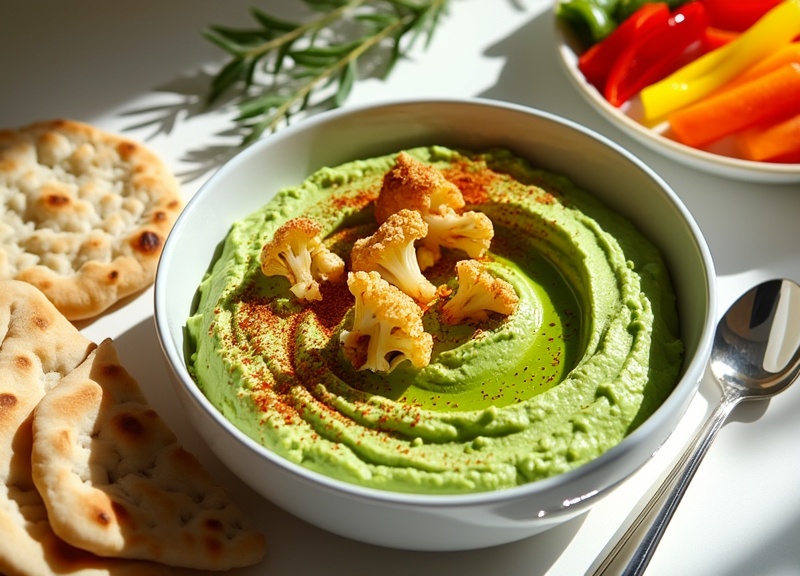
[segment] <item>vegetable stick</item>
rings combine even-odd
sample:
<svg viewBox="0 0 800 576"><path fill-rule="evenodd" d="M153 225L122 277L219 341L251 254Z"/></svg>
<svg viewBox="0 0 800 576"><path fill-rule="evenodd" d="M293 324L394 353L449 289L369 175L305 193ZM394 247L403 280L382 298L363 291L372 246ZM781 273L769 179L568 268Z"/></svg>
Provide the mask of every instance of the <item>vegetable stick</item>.
<svg viewBox="0 0 800 576"><path fill-rule="evenodd" d="M769 10L782 1L780 0L700 0L705 6L711 19L712 25L721 29L733 31L743 31L750 27Z"/></svg>
<svg viewBox="0 0 800 576"><path fill-rule="evenodd" d="M659 20L651 17L648 29L639 28L620 52L611 66L602 92L607 101L614 106L618 107L635 95L643 88L664 77L680 67L683 56L689 48L701 42L708 25L708 19L704 6L695 0L669 13Z"/></svg>
<svg viewBox="0 0 800 576"><path fill-rule="evenodd" d="M789 119L767 127L752 129L737 135L736 142L745 159L757 161L767 161L785 157L796 157L800 152L800 112Z"/></svg>
<svg viewBox="0 0 800 576"><path fill-rule="evenodd" d="M739 74L780 47L789 43L800 34L800 0L785 0L764 15L761 19L731 42L698 58L662 80L643 89L640 95L646 117L649 121L661 118L679 109L699 101L706 97Z"/></svg>
<svg viewBox="0 0 800 576"><path fill-rule="evenodd" d="M761 123L778 121L800 111L800 64L789 63L772 72L741 86L706 98L690 106L671 114L668 118L672 130L680 141L694 147L700 147L711 143L721 138Z"/></svg>
<svg viewBox="0 0 800 576"><path fill-rule="evenodd" d="M791 164L800 164L800 149L796 152L792 153L778 157L775 157L769 161L778 163L776 162Z"/></svg>
<svg viewBox="0 0 800 576"><path fill-rule="evenodd" d="M800 40L799 40L785 46L761 60L738 76L712 93L713 97L719 95L726 91L730 90L752 81L773 71L784 65L795 62L800 64Z"/></svg>
<svg viewBox="0 0 800 576"><path fill-rule="evenodd" d="M606 38L591 47L578 58L578 68L584 75L587 80L602 92L609 74L612 68L622 52L632 43L669 21L670 11L665 3L649 3L644 5L609 34Z"/></svg>
<svg viewBox="0 0 800 576"><path fill-rule="evenodd" d="M724 86L721 90L725 90L741 85L775 70L783 65L792 63L793 62L800 63L800 41L796 41L786 45L758 62L756 64Z"/></svg>
<svg viewBox="0 0 800 576"><path fill-rule="evenodd" d="M707 51L710 51L721 47L736 39L741 33L724 30L709 26L705 31L704 45Z"/></svg>

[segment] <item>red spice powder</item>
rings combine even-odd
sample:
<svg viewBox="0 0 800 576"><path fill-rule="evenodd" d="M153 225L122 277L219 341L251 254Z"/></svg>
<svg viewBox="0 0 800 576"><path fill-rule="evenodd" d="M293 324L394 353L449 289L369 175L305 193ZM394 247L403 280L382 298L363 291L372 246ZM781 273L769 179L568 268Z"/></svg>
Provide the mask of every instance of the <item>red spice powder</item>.
<svg viewBox="0 0 800 576"><path fill-rule="evenodd" d="M260 297L252 299L243 300L240 305L240 310L235 317L241 334L256 334L264 330L277 335L281 342L281 347L290 353L294 349L289 344L294 337L297 324L300 319L299 315L291 316L288 325L285 319L277 317L273 312L266 299ZM267 351L253 347L252 354L266 355ZM251 340L251 345L257 341Z"/></svg>
<svg viewBox="0 0 800 576"><path fill-rule="evenodd" d="M322 282L320 285L321 301L312 301L309 306L310 311L317 319L319 323L326 331L328 335L341 323L346 313L354 304L354 298L347 286L346 282L342 281L340 282Z"/></svg>
<svg viewBox="0 0 800 576"><path fill-rule="evenodd" d="M556 200L552 193L546 192L538 198L537 197L536 201L541 204L550 205L555 204Z"/></svg>
<svg viewBox="0 0 800 576"><path fill-rule="evenodd" d="M262 411L278 413L287 425L301 417L307 406L298 404L291 393L292 388L305 382L318 382L321 375L313 374L320 369L311 362L312 366L298 366L293 344L299 323L309 314L313 315L321 328L330 336L353 305L354 299L344 282L334 283L321 283L322 301L307 303L302 311L298 311L287 318L285 314L276 315L269 301L258 293L254 286L242 293L240 313L237 318L242 333L256 333L264 331L275 335L287 353L289 367L279 375L261 374L265 387L262 393L255 392L254 399ZM495 172L487 167L463 162L459 162L442 172L446 178L459 188L467 204L476 205L489 203L490 192L499 180L505 179L506 175ZM330 203L330 209L336 211L364 210L378 196L378 187L373 187L356 193L332 197ZM315 404L315 409L319 411L319 416L328 421L329 432L333 433L331 422L347 420L345 416L322 401ZM376 432L386 432L380 424L388 422L386 415L380 415ZM419 414L414 411L409 426L413 428L419 424ZM267 353L267 350L254 350L254 354ZM315 388L309 385L309 392Z"/></svg>
<svg viewBox="0 0 800 576"><path fill-rule="evenodd" d="M498 178L498 174L487 168L483 168L476 170L474 166L464 162L456 162L452 167L442 170L442 172L446 179L455 184L460 190L466 203L474 205L487 203L489 199L488 191L491 186Z"/></svg>
<svg viewBox="0 0 800 576"><path fill-rule="evenodd" d="M359 191L355 196L347 195L331 196L329 204L334 211L341 211L346 209L357 210L363 209L371 202L377 198L379 190L379 185L372 188Z"/></svg>

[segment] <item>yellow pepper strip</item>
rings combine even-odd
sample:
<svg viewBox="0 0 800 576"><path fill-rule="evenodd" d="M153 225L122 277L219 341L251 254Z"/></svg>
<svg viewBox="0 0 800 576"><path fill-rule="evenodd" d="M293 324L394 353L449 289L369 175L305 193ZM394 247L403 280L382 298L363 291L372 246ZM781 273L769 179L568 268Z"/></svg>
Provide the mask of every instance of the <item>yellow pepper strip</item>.
<svg viewBox="0 0 800 576"><path fill-rule="evenodd" d="M644 89L640 94L646 119L651 121L660 118L673 111L699 100L718 88L749 67L790 42L800 34L800 0L786 0L766 13L762 18L733 41L703 56L681 68L666 78Z"/></svg>
<svg viewBox="0 0 800 576"><path fill-rule="evenodd" d="M796 63L800 64L800 39L780 48L741 74L737 75L733 80L724 86L725 90L741 85L775 70L780 67L788 63Z"/></svg>

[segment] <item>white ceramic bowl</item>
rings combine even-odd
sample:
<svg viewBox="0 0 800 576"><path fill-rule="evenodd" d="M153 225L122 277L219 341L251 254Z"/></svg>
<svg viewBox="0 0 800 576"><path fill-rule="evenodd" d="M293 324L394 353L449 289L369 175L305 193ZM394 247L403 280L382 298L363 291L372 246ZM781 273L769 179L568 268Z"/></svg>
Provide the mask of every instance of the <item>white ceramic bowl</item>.
<svg viewBox="0 0 800 576"><path fill-rule="evenodd" d="M165 244L155 284L155 315L158 334L182 404L194 426L219 458L258 493L304 520L340 535L373 544L419 550L454 550L484 547L519 540L561 523L581 513L646 462L672 432L696 390L710 352L715 312L715 277L710 253L691 215L666 183L635 157L612 142L573 123L542 112L518 106L478 100L395 101L391 103L336 110L309 118L253 144L221 168L189 202ZM686 358L679 385L658 411L621 443L590 463L564 474L511 489L477 494L440 496L405 494L369 489L331 479L288 462L252 441L225 419L204 396L187 372L184 356L184 328L198 286L230 224L261 207L277 189L300 183L317 168L433 143L479 150L491 146L506 147L539 166L571 176L577 183L629 217L662 250L671 271L678 298Z"/></svg>
<svg viewBox="0 0 800 576"><path fill-rule="evenodd" d="M567 76L580 94L598 113L624 132L644 145L659 153L676 161L703 171L728 178L752 182L775 183L791 183L800 182L800 163L775 163L750 161L738 157L729 142L725 141L720 142L714 152L691 147L668 137L665 123L652 127L648 127L636 120L642 117L641 104L624 105L621 109L611 105L595 87L588 82L578 68L577 44L563 24L557 21L556 26L556 36L561 65Z"/></svg>

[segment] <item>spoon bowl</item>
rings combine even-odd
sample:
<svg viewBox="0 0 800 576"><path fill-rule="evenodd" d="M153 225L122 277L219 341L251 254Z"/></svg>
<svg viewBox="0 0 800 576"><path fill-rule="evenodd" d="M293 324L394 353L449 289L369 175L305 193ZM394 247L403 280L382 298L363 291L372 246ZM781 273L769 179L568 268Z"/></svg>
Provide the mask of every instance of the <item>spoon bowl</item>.
<svg viewBox="0 0 800 576"><path fill-rule="evenodd" d="M718 324L712 349L710 364L711 371L722 388L730 387L740 391L743 400L769 397L781 392L793 382L800 370L798 359L800 352L800 332L793 330L793 320L800 319L800 287L790 280L771 280L757 286L746 293L734 303Z"/></svg>
<svg viewBox="0 0 800 576"><path fill-rule="evenodd" d="M769 280L751 289L737 300L722 317L717 326L710 359L710 369L722 390L722 397L704 424L689 443L672 468L630 522L627 529L593 572L595 576L612 573L633 576L644 572L701 461L730 413L742 401L764 399L776 395L790 386L800 373L800 330L796 327L800 321L800 286L792 280ZM626 559L627 563L620 571L619 564Z"/></svg>

